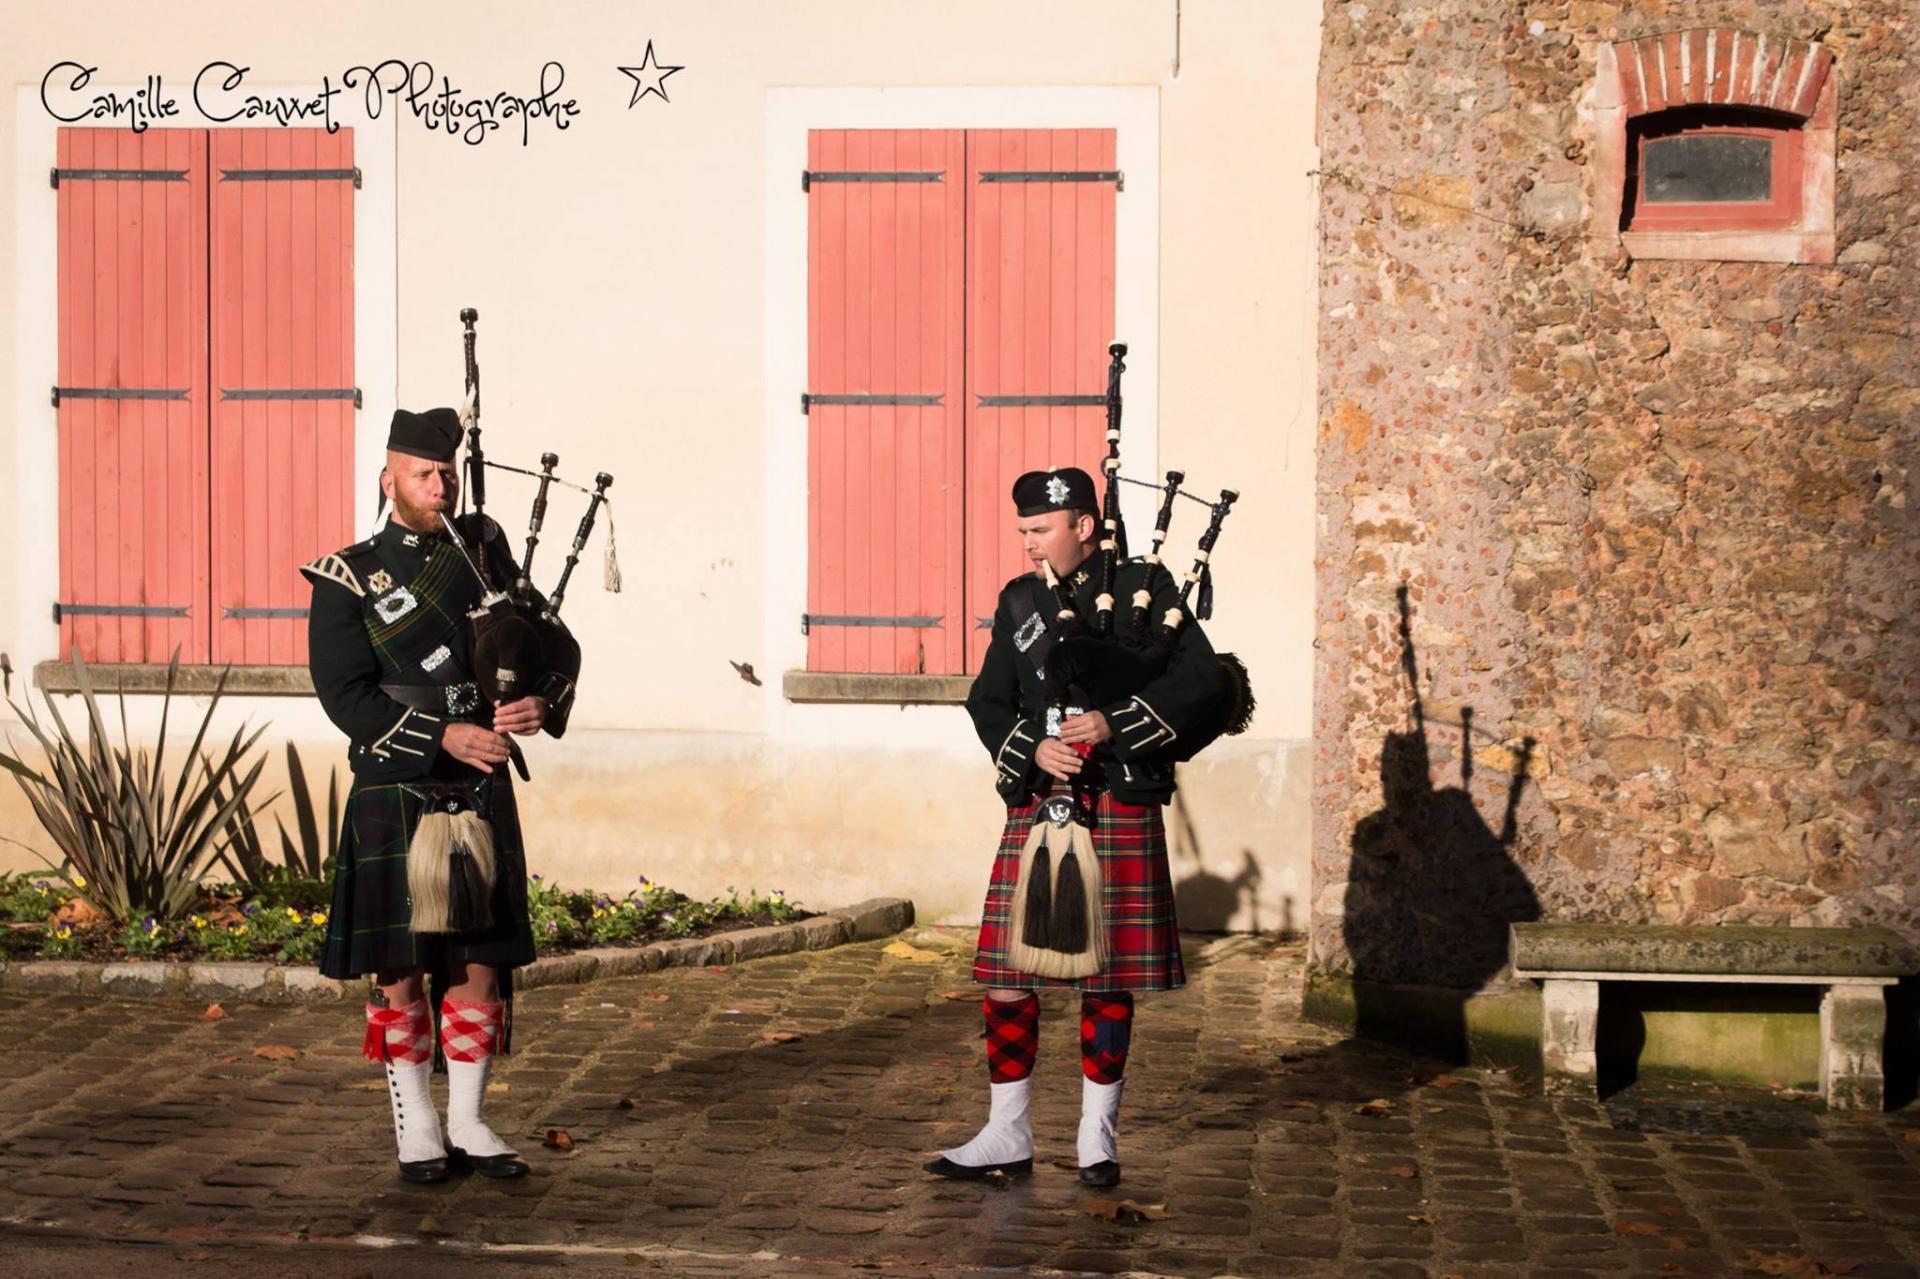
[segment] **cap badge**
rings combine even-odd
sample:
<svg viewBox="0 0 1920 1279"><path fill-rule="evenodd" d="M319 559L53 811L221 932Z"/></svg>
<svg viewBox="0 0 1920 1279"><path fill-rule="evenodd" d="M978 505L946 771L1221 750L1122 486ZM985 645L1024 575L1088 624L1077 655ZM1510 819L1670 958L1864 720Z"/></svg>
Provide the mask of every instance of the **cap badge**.
<svg viewBox="0 0 1920 1279"><path fill-rule="evenodd" d="M1047 487L1047 493L1050 503L1056 506L1062 505L1066 501L1069 494L1068 484L1056 474L1048 480Z"/></svg>
<svg viewBox="0 0 1920 1279"><path fill-rule="evenodd" d="M392 577L385 569L375 570L368 578L368 587L377 594L386 592L392 588L394 584Z"/></svg>

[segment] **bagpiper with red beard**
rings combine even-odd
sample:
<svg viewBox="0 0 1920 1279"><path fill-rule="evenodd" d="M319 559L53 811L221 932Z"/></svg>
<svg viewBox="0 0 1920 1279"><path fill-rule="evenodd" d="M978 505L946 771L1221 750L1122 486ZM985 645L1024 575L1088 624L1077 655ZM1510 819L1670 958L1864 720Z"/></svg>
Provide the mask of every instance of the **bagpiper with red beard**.
<svg viewBox="0 0 1920 1279"><path fill-rule="evenodd" d="M1174 764L1219 733L1236 694L1205 635L1191 622L1169 632L1136 686L1103 701L1086 667L1057 660L1072 650L1112 652L1123 666L1133 659L1090 635L1095 614L1115 598L1149 606L1152 619L1173 618L1183 601L1172 577L1154 560L1119 563L1110 582L1095 564L1099 523L1093 480L1081 469L1024 473L1012 486L1020 536L1035 571L1009 581L998 596L990 644L966 703L977 733L995 763L1007 818L988 888L973 977L988 988L984 1005L990 1098L988 1123L971 1140L924 1165L929 1173L953 1178L1030 1173L1034 1152L1027 1104L1038 1043L1039 986L1065 986L1081 991L1082 1114L1078 1135L1079 1180L1093 1187L1120 1181L1116 1131L1136 993L1176 989L1185 983L1161 806L1174 792Z"/></svg>
<svg viewBox="0 0 1920 1279"><path fill-rule="evenodd" d="M466 547L486 547L482 562L495 590L505 590L519 574L504 533L484 514L452 518L460 488L455 464L462 424L452 408L394 414L380 486L394 513L377 535L302 567L313 588L309 627L310 662L315 690L329 718L349 737L352 775L320 970L335 979L373 975L364 1051L386 1071L403 1181L442 1182L453 1166L496 1178L522 1177L529 1168L480 1116L493 1056L509 1047L512 969L535 959L528 913L525 859L508 763L520 764L515 736L562 735L573 700L573 680L557 672L544 673L531 695L490 705L474 676L474 610L485 595L464 547L446 531L449 520ZM442 1057L449 1080L444 1132L428 1089L435 1056Z"/></svg>

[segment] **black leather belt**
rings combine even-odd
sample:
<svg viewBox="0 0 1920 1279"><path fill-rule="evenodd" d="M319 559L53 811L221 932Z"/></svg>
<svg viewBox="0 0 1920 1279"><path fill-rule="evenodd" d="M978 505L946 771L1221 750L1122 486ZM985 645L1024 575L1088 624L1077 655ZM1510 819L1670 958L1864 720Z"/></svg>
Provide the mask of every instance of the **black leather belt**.
<svg viewBox="0 0 1920 1279"><path fill-rule="evenodd" d="M482 701L477 684L473 680L449 685L408 685L384 683L380 686L382 692L394 701L411 708L441 715L463 716L479 709Z"/></svg>
<svg viewBox="0 0 1920 1279"><path fill-rule="evenodd" d="M383 683L380 687L383 693L400 704L430 713L458 718L480 708L483 702L478 686L472 681L449 685L407 685ZM517 741L509 737L507 743L510 759L522 780L530 780L524 755Z"/></svg>

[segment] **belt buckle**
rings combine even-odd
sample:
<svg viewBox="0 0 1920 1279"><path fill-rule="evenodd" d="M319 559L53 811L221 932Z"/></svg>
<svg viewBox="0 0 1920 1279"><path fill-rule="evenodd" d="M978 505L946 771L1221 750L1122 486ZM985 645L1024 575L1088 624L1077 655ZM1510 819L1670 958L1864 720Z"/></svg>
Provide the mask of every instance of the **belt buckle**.
<svg viewBox="0 0 1920 1279"><path fill-rule="evenodd" d="M1076 806L1071 798L1066 796L1052 796L1043 801L1041 808L1041 817L1057 829L1064 829L1074 821Z"/></svg>

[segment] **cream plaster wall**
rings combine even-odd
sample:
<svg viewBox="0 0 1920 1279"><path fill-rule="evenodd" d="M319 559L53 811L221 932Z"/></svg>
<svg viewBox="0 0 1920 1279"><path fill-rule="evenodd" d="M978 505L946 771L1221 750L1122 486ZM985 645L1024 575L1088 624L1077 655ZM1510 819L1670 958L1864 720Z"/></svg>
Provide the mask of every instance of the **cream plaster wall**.
<svg viewBox="0 0 1920 1279"><path fill-rule="evenodd" d="M453 402L460 386L459 308L478 307L489 453L508 461L558 451L566 475L613 471L627 592L600 593L597 552L576 577L567 612L589 655L581 708L566 742L538 744L524 804L536 868L560 880L618 888L642 871L693 892L776 885L819 905L883 891L914 895L927 918L961 919L976 909L997 824L990 768L958 707L791 706L779 696L779 670L798 659L792 540L769 533L804 481L769 463L806 428L776 352L794 341L775 283L792 265L768 258L799 177L783 156L796 110L858 101L865 125L914 127L943 111L950 127L1001 124L1025 111L1036 125L1111 122L1131 169L1121 218L1151 229L1118 264L1134 459L1244 493L1215 558L1221 606L1209 632L1253 667L1262 703L1253 730L1188 768L1175 823L1175 877L1191 881L1194 919L1266 927L1305 918L1313 569L1314 206L1310 187L1318 13L1254 0L1187 1L1177 34L1172 0L1053 3L687 3L463 4L457 24L428 6L73 3L10 4L0 29L0 150L13 159L0 200L0 297L20 298L54 194L30 169L55 123L37 110L37 83L56 60L82 58L119 86L159 73L185 102L197 68L219 57L250 65L260 83L299 85L386 57L426 58L471 95L532 91L543 61L558 60L582 112L563 133L536 121L529 147L502 133L472 148L405 115L372 125L342 96L341 122L390 134L391 160L370 167L361 200L393 208L389 239L360 244L362 277L378 263L391 312L360 315L366 332L391 331L391 351L361 354L362 432L376 452L388 405ZM45 499L55 480L28 460L51 431L49 314L15 304L0 311L0 450L16 500L0 505L0 599L14 602L0 636L17 672L53 654ZM271 719L267 743L295 740L316 763L340 745L312 702L251 698L229 713ZM686 66L665 83L672 102L639 102L615 64L637 64L650 38L660 62ZM524 517L531 482L495 478L489 499L511 529ZM37 833L11 786L0 791L0 833L36 843ZM549 516L549 576L577 507ZM1177 555L1191 548L1197 508L1173 538ZM743 683L727 661L753 662L765 685ZM153 705L135 703L136 728L152 725ZM33 864L9 845L0 868Z"/></svg>

